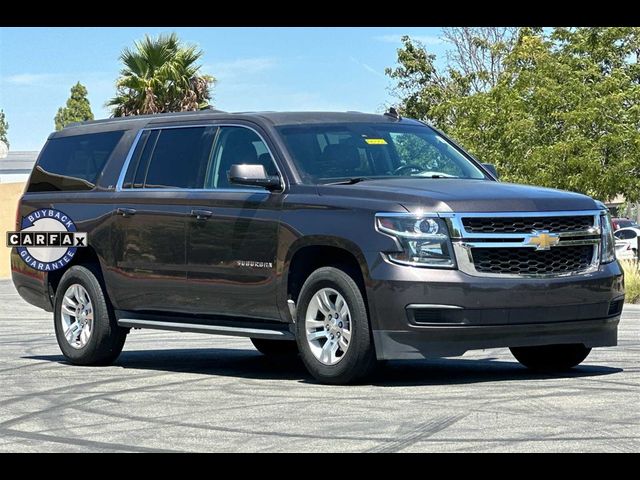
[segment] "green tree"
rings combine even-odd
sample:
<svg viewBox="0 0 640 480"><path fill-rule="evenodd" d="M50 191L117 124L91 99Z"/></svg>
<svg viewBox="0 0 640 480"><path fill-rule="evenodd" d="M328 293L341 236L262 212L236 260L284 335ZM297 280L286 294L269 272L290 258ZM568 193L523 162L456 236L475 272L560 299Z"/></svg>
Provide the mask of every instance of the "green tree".
<svg viewBox="0 0 640 480"><path fill-rule="evenodd" d="M9 147L9 143L7 135L9 127L9 123L6 120L5 114L3 110L0 110L0 141L4 142Z"/></svg>
<svg viewBox="0 0 640 480"><path fill-rule="evenodd" d="M120 57L123 67L116 83L117 93L107 104L112 110L114 116L121 116L195 110L207 106L211 97L211 88L215 80L212 76L200 73L201 66L198 62L204 53L198 47L183 44L175 33L155 37L146 36L143 40L136 42L133 49L125 48Z"/></svg>
<svg viewBox="0 0 640 480"><path fill-rule="evenodd" d="M458 140L481 160L495 163L504 180L578 191L606 201L621 192L630 201L640 200L640 71L637 63L640 52L640 29L635 27L587 27L581 28L555 28L545 34L542 29L523 28L518 31L514 42L508 43L501 59L501 71L493 81L480 88L472 88L473 75L451 62L444 72L435 67L435 56L429 54L424 47L406 37L398 55L399 66L385 71L396 82L396 92L400 99L400 111L406 115L428 120Z"/></svg>
<svg viewBox="0 0 640 480"><path fill-rule="evenodd" d="M69 124L76 122L80 122L95 119L91 110L90 103L87 97L87 89L79 81L70 89L70 96L66 103L66 107L60 107L54 119L56 131L60 130Z"/></svg>

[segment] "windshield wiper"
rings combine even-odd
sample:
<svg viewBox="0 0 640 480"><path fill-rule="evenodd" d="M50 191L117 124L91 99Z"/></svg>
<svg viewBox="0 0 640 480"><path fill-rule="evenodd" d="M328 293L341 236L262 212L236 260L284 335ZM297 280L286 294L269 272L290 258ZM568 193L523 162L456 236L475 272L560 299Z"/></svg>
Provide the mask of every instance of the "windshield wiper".
<svg viewBox="0 0 640 480"><path fill-rule="evenodd" d="M460 178L455 176L449 175L433 174L431 175L416 175L415 177L427 178L436 179L442 179L446 178L451 179Z"/></svg>
<svg viewBox="0 0 640 480"><path fill-rule="evenodd" d="M322 184L325 185L350 185L354 184L359 183L366 180L370 180L370 178L368 177L352 177L350 178L344 179L339 181L324 183Z"/></svg>

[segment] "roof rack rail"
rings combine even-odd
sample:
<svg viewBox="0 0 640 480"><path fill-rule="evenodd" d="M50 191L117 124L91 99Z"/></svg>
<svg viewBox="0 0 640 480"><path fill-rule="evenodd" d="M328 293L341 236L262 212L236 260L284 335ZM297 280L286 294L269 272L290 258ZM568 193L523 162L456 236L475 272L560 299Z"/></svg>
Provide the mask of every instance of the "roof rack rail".
<svg viewBox="0 0 640 480"><path fill-rule="evenodd" d="M203 110L208 110L214 113L228 113L228 112L221 110L217 109L213 106L212 105L208 105L199 109L202 111Z"/></svg>

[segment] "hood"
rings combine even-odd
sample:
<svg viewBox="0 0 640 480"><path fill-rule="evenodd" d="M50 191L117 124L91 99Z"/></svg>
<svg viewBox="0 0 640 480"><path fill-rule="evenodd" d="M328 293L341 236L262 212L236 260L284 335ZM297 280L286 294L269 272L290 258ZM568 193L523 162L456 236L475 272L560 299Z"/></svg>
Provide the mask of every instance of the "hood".
<svg viewBox="0 0 640 480"><path fill-rule="evenodd" d="M513 212L580 210L591 210L598 209L596 202L590 197L580 194L554 189L482 180L456 179L434 179L417 177L409 178L368 180L352 185L327 185L318 187L319 195L343 196L395 201L411 211L420 209L433 212Z"/></svg>

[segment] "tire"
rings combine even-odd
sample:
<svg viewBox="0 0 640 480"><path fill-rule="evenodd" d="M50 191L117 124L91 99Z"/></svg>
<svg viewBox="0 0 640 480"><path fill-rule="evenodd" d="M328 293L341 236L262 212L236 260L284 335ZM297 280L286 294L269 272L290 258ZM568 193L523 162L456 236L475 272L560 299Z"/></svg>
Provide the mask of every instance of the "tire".
<svg viewBox="0 0 640 480"><path fill-rule="evenodd" d="M262 339L258 338L251 338L251 341L256 349L265 356L272 357L279 357L296 356L298 353L298 347L295 341Z"/></svg>
<svg viewBox="0 0 640 480"><path fill-rule="evenodd" d="M592 348L588 348L581 344L563 344L559 345L534 346L530 347L512 347L510 350L514 357L523 365L531 370L547 372L560 371L566 371L580 364L589 354Z"/></svg>
<svg viewBox="0 0 640 480"><path fill-rule="evenodd" d="M120 354L125 342L128 329L119 327L102 286L93 268L85 266L72 266L62 277L57 289L54 308L54 326L58 344L65 358L71 363L77 365L107 365L115 361ZM93 316L91 321L88 335L70 333L71 341L65 337L65 321L71 325L82 324L81 317L74 317L63 313L63 303L67 308L65 312L74 311L65 297L66 292L76 300L76 304L81 306L84 302L78 300L70 288L78 285L84 289L83 298L88 296Z"/></svg>
<svg viewBox="0 0 640 480"><path fill-rule="evenodd" d="M366 308L362 293L353 278L340 269L332 267L322 267L311 274L304 283L298 299L296 326L296 337L299 351L304 364L313 377L323 384L345 384L354 383L364 379L373 371L376 365L376 357ZM340 303L345 316L339 315L328 320L329 314L315 308L322 305L316 299L325 291L329 296L329 305L334 298L334 307L338 306L339 300L337 294L341 296L348 310L344 310L344 304ZM331 343L338 344L337 351L329 354L331 358L321 361L317 355L323 355L324 346L330 341L331 332L336 332ZM307 339L307 317L311 318L308 327L314 329L312 335L321 335L318 339L311 341ZM328 364L332 357L336 360L335 364ZM328 312L335 311L333 315L337 315L337 308Z"/></svg>

